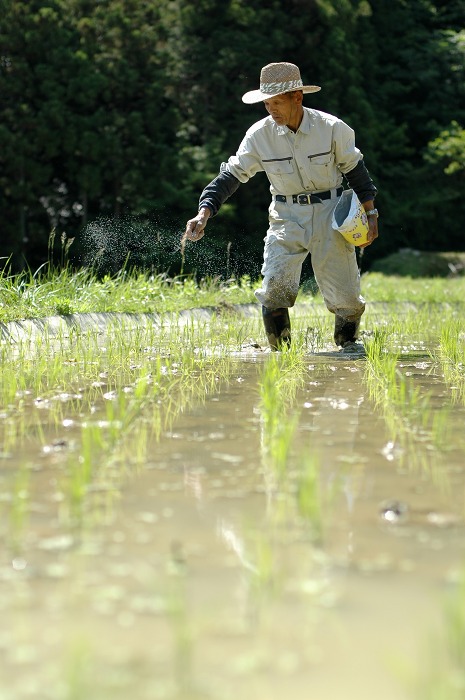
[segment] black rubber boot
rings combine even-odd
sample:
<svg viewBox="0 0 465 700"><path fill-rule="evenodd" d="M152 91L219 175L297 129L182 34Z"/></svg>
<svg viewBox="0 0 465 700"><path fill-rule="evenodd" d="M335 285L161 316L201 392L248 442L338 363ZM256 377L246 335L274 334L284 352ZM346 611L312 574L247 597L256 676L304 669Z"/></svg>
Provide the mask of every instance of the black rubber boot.
<svg viewBox="0 0 465 700"><path fill-rule="evenodd" d="M347 342L354 343L357 339L360 320L354 321L348 321L341 317L336 315L335 320L334 340L336 345L343 347Z"/></svg>
<svg viewBox="0 0 465 700"><path fill-rule="evenodd" d="M276 351L280 350L284 344L290 347L291 341L291 327L288 308L269 309L262 305L262 314L265 330L271 350Z"/></svg>

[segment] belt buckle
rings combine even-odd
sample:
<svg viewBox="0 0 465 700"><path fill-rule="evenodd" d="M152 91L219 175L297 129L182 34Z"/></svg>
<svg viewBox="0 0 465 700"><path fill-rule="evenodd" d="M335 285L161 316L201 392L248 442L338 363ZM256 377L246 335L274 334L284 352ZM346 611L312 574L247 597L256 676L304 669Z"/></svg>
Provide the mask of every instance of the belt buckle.
<svg viewBox="0 0 465 700"><path fill-rule="evenodd" d="M306 194L299 194L297 198L298 204L301 205L309 205L311 202L310 195Z"/></svg>

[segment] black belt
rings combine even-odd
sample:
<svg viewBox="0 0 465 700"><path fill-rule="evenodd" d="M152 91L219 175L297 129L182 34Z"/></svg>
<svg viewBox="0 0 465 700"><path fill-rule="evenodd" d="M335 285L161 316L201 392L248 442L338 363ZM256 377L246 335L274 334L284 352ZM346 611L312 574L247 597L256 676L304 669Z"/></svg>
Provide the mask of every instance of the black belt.
<svg viewBox="0 0 465 700"><path fill-rule="evenodd" d="M331 190L326 191L312 194L296 194L287 196L278 194L279 195L274 195L275 200L280 202L287 203L288 197L292 197L292 201L294 204L307 205L313 204L320 203L324 200L331 199ZM336 191L336 195L337 197L341 196L343 191L343 187L339 187Z"/></svg>

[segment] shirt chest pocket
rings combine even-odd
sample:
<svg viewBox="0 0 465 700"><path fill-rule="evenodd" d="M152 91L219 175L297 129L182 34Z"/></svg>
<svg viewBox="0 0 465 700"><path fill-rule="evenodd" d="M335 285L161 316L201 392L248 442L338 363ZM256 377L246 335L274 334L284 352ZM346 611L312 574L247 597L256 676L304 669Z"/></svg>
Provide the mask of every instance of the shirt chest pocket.
<svg viewBox="0 0 465 700"><path fill-rule="evenodd" d="M281 158L276 158L262 159L263 169L264 167L265 172L271 175L275 175L292 174L294 171L293 160L292 156Z"/></svg>
<svg viewBox="0 0 465 700"><path fill-rule="evenodd" d="M333 160L333 155L331 151L310 155L308 157L308 162L310 167L317 166L327 166L331 164Z"/></svg>
<svg viewBox="0 0 465 700"><path fill-rule="evenodd" d="M337 181L337 172L335 166L335 157L331 150L326 152L320 152L308 155L305 161L305 169L308 180L308 185L316 190L325 190L335 186Z"/></svg>

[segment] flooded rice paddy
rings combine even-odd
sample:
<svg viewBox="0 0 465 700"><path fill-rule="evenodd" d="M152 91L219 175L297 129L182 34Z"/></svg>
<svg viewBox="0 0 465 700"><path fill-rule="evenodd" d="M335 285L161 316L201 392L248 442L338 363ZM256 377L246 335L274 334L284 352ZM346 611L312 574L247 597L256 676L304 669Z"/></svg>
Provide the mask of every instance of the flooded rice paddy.
<svg viewBox="0 0 465 700"><path fill-rule="evenodd" d="M332 319L318 305L294 309L294 345L289 353L268 354L256 309L191 314L177 319L84 319L28 328L3 327L0 420L0 700L118 700L129 696L139 700L270 700L320 698L327 700L457 699L465 697L464 461L465 359L462 307L371 306L364 321L365 360L339 354L331 347Z"/></svg>

